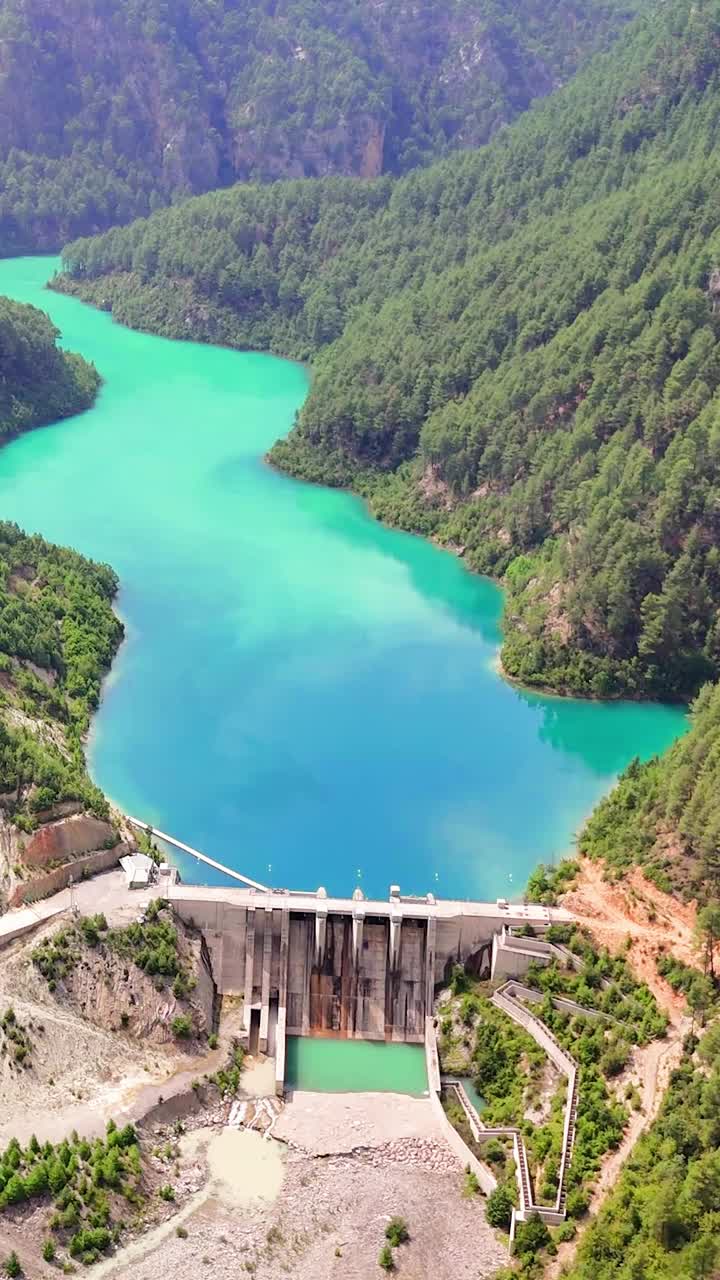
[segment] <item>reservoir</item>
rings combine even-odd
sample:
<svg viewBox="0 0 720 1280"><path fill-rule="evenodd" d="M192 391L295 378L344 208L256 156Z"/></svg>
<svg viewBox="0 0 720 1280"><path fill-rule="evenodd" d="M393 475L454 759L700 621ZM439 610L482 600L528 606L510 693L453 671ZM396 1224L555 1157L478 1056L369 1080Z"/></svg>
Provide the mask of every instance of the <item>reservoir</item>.
<svg viewBox="0 0 720 1280"><path fill-rule="evenodd" d="M660 752L685 728L678 708L634 703L600 704L529 694L507 684L495 673L502 595L492 582L469 574L458 559L417 538L382 527L347 493L301 484L268 468L263 454L290 427L308 387L303 367L272 357L172 341L125 330L103 313L43 289L57 264L53 258L0 261L0 292L44 308L62 332L64 344L95 362L105 382L95 409L82 416L27 434L0 451L0 514L114 567L122 581L118 606L128 631L94 724L88 759L95 780L118 805L259 881L280 886L385 895L391 881L407 892L487 898L519 894L533 866L568 851L583 819L631 758ZM186 860L180 864L184 879L209 882L215 873Z"/></svg>

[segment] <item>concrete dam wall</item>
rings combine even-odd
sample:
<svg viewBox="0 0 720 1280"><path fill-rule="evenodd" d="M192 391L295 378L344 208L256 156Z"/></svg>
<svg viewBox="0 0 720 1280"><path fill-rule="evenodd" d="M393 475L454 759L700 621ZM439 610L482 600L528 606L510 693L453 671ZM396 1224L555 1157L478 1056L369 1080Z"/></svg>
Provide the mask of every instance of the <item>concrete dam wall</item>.
<svg viewBox="0 0 720 1280"><path fill-rule="evenodd" d="M243 996L246 1030L261 1051L275 1052L286 1035L326 1035L373 1040L424 1043L426 1015L432 1014L436 987L448 980L454 964L472 962L477 972L489 974L492 939L503 928L529 923L542 930L555 919L569 918L568 913L540 907L491 903L438 901L433 898L406 898L394 890L387 900L368 900L358 893L352 898L328 898L322 890L314 894L171 885L167 892L175 913L202 930L211 958L214 978L220 993Z"/></svg>

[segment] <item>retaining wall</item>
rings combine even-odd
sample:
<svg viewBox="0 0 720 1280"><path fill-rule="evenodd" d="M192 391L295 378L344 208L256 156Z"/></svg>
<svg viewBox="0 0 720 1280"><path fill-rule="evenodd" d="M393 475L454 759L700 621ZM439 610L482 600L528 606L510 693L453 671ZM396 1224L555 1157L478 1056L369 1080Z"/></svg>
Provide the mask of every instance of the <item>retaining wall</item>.
<svg viewBox="0 0 720 1280"><path fill-rule="evenodd" d="M71 877L75 883L82 878L83 873L91 874L108 869L118 863L119 859L129 851L130 845L119 843L114 848L98 850L25 882L16 885L8 901L8 906L12 908L36 901L67 887Z"/></svg>

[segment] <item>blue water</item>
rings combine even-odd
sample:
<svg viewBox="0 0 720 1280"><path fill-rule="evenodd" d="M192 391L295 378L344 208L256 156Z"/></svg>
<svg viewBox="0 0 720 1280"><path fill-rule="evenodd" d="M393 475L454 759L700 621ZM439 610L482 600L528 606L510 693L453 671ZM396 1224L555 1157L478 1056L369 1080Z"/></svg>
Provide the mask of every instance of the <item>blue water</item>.
<svg viewBox="0 0 720 1280"><path fill-rule="evenodd" d="M502 594L491 582L470 575L456 558L418 539L380 527L348 494L298 483L270 470L261 459L274 440L288 429L308 387L302 367L265 356L174 342L124 330L103 313L43 290L53 260L21 259L0 263L0 292L44 307L62 330L65 344L94 360L106 381L96 407L85 416L24 436L0 452L0 511L8 518L114 566L122 582L119 604L128 634L108 684L90 744L90 766L97 781L120 806L255 878L278 885L385 894L391 881L408 891L491 897L519 892L534 864L567 851L584 816L634 755L648 756L667 746L686 723L679 709L637 704L594 704L523 693L495 674ZM219 879L186 859L180 866L186 879Z"/></svg>

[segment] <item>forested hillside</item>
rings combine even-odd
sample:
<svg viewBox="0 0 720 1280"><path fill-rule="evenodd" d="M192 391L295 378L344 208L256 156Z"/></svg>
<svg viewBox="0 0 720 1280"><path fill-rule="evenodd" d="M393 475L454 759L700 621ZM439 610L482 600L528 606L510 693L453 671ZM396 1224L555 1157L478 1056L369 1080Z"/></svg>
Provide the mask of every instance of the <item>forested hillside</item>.
<svg viewBox="0 0 720 1280"><path fill-rule="evenodd" d="M58 333L45 313L33 307L17 303L0 295L0 442L30 428L71 415L89 407L94 400L100 381L96 369L78 355L61 351L56 345Z"/></svg>
<svg viewBox="0 0 720 1280"><path fill-rule="evenodd" d="M717 1227L717 1206L720 1193L720 1023L716 1022L701 1039L698 1057L687 1056L673 1076L658 1120L640 1140L621 1173L618 1184L580 1246L578 1258L569 1273L569 1280L696 1280L714 1280L720 1258L720 1238Z"/></svg>
<svg viewBox="0 0 720 1280"><path fill-rule="evenodd" d="M183 195L224 185L236 179L399 172L454 148L480 145L500 126L569 78L586 55L609 43L643 0L524 0L451 0L446 4L351 0L172 0L4 0L0 12L0 254L59 247L65 239L129 220Z"/></svg>
<svg viewBox="0 0 720 1280"><path fill-rule="evenodd" d="M108 308L123 322L161 332L314 358L314 382L294 432L272 452L277 465L315 480L356 486L380 517L459 546L473 568L503 577L508 587L504 667L525 682L594 695L685 696L720 671L720 420L718 340L720 291L720 2L682 0L632 24L612 54L599 57L564 90L534 108L481 151L461 154L397 180L287 183L222 191L66 249L63 287Z"/></svg>
<svg viewBox="0 0 720 1280"><path fill-rule="evenodd" d="M82 741L99 698L101 680L120 641L123 631L110 606L118 584L110 568L93 564L72 551L53 546L37 536L29 537L11 523L0 522L0 812L28 829L35 825L35 815L59 801L78 800L101 816L107 812L107 801L87 777ZM5 441L22 431L81 411L91 405L100 383L96 370L79 356L61 351L56 345L57 331L44 312L0 297L0 441Z"/></svg>
<svg viewBox="0 0 720 1280"><path fill-rule="evenodd" d="M120 642L123 629L111 609L118 582L108 566L97 565L74 552L51 545L38 536L29 536L10 523L0 523L0 805L5 815L30 830L38 814L60 801L78 800L100 816L107 816L107 801L87 776L82 741L100 694L101 681Z"/></svg>
<svg viewBox="0 0 720 1280"><path fill-rule="evenodd" d="M619 872L637 862L664 888L670 888L686 897L720 897L720 685L706 685L693 704L691 730L660 757L643 764L635 761L622 776L615 788L600 802L580 837L580 850L605 860L608 866Z"/></svg>

